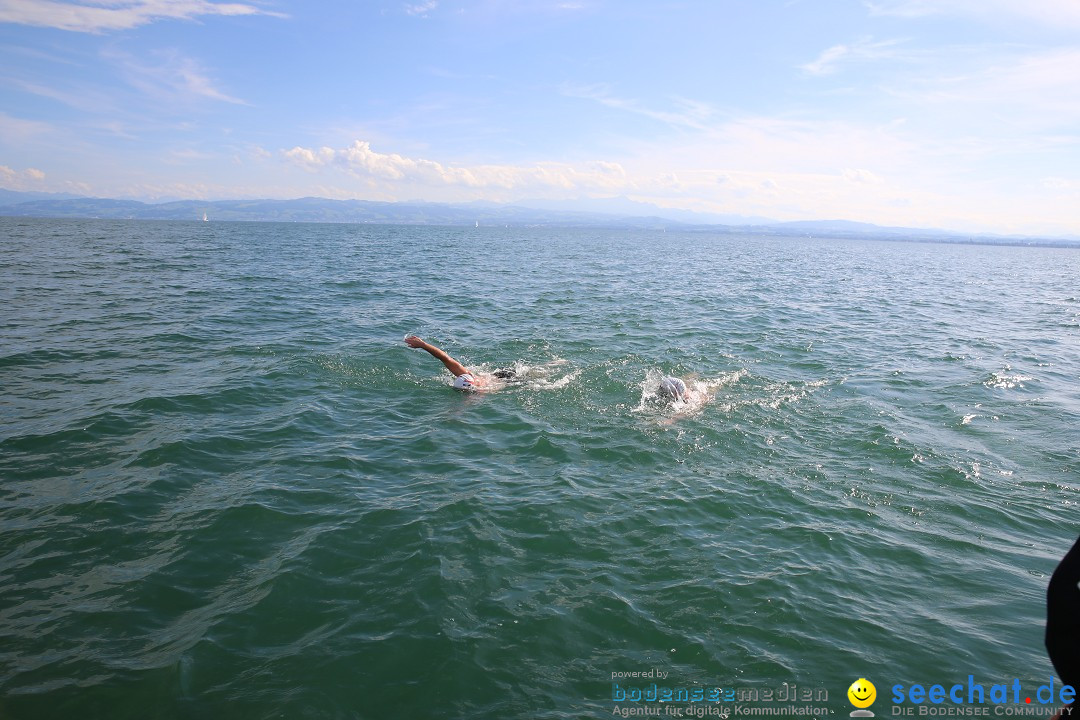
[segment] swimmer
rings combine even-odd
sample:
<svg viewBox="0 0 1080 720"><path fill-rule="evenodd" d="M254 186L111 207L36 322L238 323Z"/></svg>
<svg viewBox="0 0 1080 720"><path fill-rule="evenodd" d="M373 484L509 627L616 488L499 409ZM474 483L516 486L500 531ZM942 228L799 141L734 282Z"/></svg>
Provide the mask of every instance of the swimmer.
<svg viewBox="0 0 1080 720"><path fill-rule="evenodd" d="M659 388L662 393L677 402L685 402L687 398L687 388L685 382L678 378L670 376L665 376L661 379Z"/></svg>
<svg viewBox="0 0 1080 720"><path fill-rule="evenodd" d="M416 336L406 336L403 341L410 347L424 350L440 361L455 378L453 385L455 389L466 390L478 390L483 388L484 383L475 377L470 370L439 348L428 343Z"/></svg>
<svg viewBox="0 0 1080 720"><path fill-rule="evenodd" d="M460 390L470 390L474 391L486 389L486 382L438 347L432 345L415 336L406 336L403 341L411 347L424 350L440 361L455 378L453 387ZM517 372L510 368L497 370L493 373L494 377L506 380L512 380L516 378Z"/></svg>

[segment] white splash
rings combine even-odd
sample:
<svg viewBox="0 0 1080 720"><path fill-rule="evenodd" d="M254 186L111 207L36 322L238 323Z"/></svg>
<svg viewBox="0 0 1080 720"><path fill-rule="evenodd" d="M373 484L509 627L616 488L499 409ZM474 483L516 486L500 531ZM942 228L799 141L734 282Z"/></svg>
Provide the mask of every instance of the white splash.
<svg viewBox="0 0 1080 720"><path fill-rule="evenodd" d="M510 366L497 367L486 365L479 366L476 371L483 381L487 389L491 391L517 386L533 390L556 390L564 388L581 375L580 369L562 373L561 369L568 364L567 360L557 357L549 361L535 364L518 361ZM500 378L495 373L500 370L512 370L512 377Z"/></svg>
<svg viewBox="0 0 1080 720"><path fill-rule="evenodd" d="M666 375L658 370L650 368L640 385L641 395L638 404L632 411L636 413L656 416L662 424L669 424L679 419L697 415L712 401L720 389L736 382L747 374L744 369L725 373L713 378L705 378L690 376L681 378L686 385L687 390L683 399L672 399L670 395L661 389L661 383Z"/></svg>
<svg viewBox="0 0 1080 720"><path fill-rule="evenodd" d="M1023 383L1034 379L1033 377L1020 374L1008 374L1011 370L1011 366L1005 366L1002 371L991 374L990 378L984 381L983 385L989 388L996 389L1007 389L1024 388Z"/></svg>

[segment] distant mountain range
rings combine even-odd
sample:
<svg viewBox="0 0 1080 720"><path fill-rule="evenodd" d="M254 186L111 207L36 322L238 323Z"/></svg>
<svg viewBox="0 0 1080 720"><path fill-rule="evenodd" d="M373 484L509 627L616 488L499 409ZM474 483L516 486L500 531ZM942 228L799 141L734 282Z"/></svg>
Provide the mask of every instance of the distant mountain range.
<svg viewBox="0 0 1080 720"><path fill-rule="evenodd" d="M177 201L151 204L137 201L93 198L28 198L21 202L12 202L10 196L0 201L0 215L65 218L200 220L205 216L213 221L249 221L359 223L450 225L503 225L659 227L676 221L654 216L622 216L591 212L556 211L512 205L477 203L458 205L418 202L383 202L313 198L286 200Z"/></svg>
<svg viewBox="0 0 1080 720"><path fill-rule="evenodd" d="M38 192L19 192L0 188L0 207L8 205L12 205L35 200L63 200L76 198L81 196L66 194Z"/></svg>
<svg viewBox="0 0 1080 720"><path fill-rule="evenodd" d="M681 230L707 229L714 232L750 232L762 235L856 237L917 241L966 242L1079 246L1080 237L1048 238L977 236L940 230L887 227L842 220L785 222L750 216L708 214L665 208L624 198L593 199L574 201L525 201L514 206L485 202L450 204L419 202L382 202L317 198L207 201L189 200L156 203L41 193L24 193L0 189L0 216L202 221L203 217L215 221L410 224L460 226L671 228Z"/></svg>

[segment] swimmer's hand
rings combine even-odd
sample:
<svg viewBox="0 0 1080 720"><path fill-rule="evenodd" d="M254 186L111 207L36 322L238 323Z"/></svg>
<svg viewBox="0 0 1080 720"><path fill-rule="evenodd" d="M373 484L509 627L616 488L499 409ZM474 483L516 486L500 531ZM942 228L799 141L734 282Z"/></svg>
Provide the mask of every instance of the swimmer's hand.
<svg viewBox="0 0 1080 720"><path fill-rule="evenodd" d="M409 347L419 349L426 349L427 344L421 339L413 335L404 337L404 341Z"/></svg>

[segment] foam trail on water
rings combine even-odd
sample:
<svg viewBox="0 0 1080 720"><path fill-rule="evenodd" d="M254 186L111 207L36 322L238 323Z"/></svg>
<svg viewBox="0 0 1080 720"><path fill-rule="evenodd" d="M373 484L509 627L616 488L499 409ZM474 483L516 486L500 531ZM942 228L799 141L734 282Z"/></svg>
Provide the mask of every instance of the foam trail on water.
<svg viewBox="0 0 1080 720"><path fill-rule="evenodd" d="M482 379L489 390L498 390L513 386L520 386L532 390L555 390L565 388L581 374L581 370L571 370L563 373L562 368L568 364L567 360L557 357L542 363L529 363L519 360L508 366L497 367L489 364L484 364L477 367L476 374ZM495 373L506 370L512 371L512 377L500 377Z"/></svg>
<svg viewBox="0 0 1080 720"><path fill-rule="evenodd" d="M737 381L746 375L746 370L741 370L725 373L713 378L704 378L692 376L681 378L686 385L687 390L683 399L674 399L660 386L667 375L656 369L650 369L640 385L641 393L639 402L632 412L656 416L661 423L667 424L679 419L698 415L714 398L718 390Z"/></svg>

